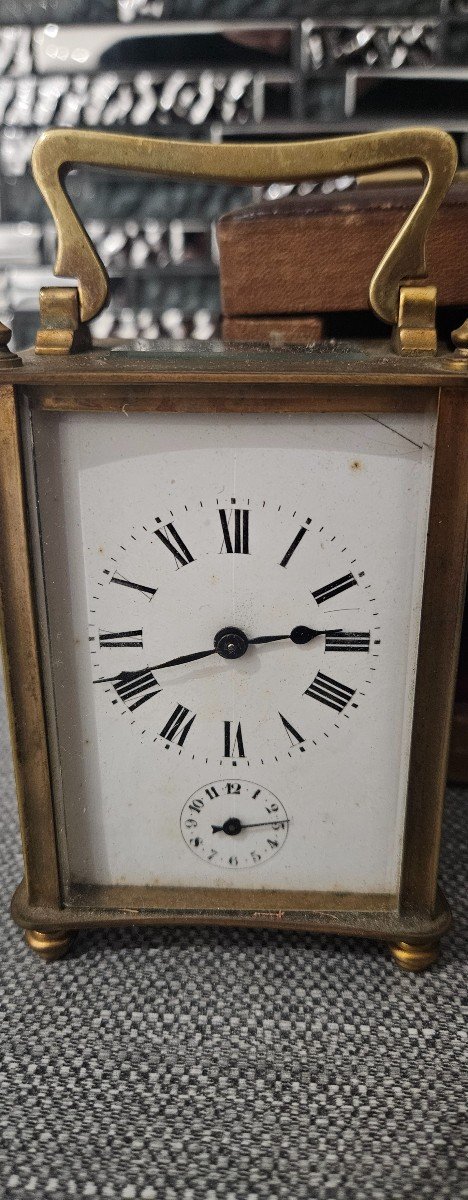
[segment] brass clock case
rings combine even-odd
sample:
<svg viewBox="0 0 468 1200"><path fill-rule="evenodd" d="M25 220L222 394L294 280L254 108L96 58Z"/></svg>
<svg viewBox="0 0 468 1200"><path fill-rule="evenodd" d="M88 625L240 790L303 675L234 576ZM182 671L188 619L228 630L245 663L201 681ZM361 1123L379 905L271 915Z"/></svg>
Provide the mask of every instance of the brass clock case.
<svg viewBox="0 0 468 1200"><path fill-rule="evenodd" d="M0 577L2 592L4 661L26 876L13 898L13 918L27 930L28 943L47 961L64 953L72 930L124 924L184 923L237 925L375 937L392 944L395 959L405 969L421 969L435 959L437 941L450 924L450 911L436 883L446 767L465 578L468 499L468 378L464 354L436 350L434 324L435 291L425 277L424 241L427 228L454 174L456 157L451 139L435 130L410 130L307 144L221 147L56 130L41 138L34 152L34 173L57 223L59 236L57 271L78 277L78 288L55 288L41 298L42 319L37 351L26 351L12 373L5 348L0 358ZM126 886L75 888L65 894L60 874L31 542L27 511L19 407L25 403L44 412L253 413L355 413L418 412L430 403L437 405L437 431L422 605L400 895L180 887ZM143 353L124 343L119 354L109 342L92 348L85 322L99 311L107 296L106 274L62 188L63 168L75 161L183 176L242 181L287 180L414 161L422 165L426 181L422 196L373 278L370 297L375 311L394 327L393 350L388 342L283 350L266 348L159 344Z"/></svg>

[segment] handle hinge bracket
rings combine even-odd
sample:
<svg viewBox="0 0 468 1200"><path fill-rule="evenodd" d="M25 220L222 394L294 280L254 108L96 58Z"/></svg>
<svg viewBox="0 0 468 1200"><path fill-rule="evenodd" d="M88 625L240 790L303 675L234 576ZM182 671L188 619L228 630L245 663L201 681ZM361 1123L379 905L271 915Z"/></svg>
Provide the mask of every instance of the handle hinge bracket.
<svg viewBox="0 0 468 1200"><path fill-rule="evenodd" d="M36 338L36 353L44 355L63 355L91 348L91 336L88 326L82 323L80 317L80 305L78 288L54 286L40 288L40 325Z"/></svg>
<svg viewBox="0 0 468 1200"><path fill-rule="evenodd" d="M400 286L399 292L398 321L393 330L392 342L394 350L400 354L434 354L437 349L437 336L435 323L437 292L435 287L431 285L419 285L406 283Z"/></svg>

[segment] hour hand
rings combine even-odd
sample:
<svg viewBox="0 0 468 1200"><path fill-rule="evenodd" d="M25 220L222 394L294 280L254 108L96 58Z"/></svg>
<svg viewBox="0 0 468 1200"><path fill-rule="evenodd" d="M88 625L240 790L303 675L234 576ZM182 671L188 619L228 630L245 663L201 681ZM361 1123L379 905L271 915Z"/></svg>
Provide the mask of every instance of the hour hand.
<svg viewBox="0 0 468 1200"><path fill-rule="evenodd" d="M319 636L329 634L337 634L343 632L341 628L329 630L318 630L302 625L298 625L293 628L290 635L291 640L296 644L305 644Z"/></svg>
<svg viewBox="0 0 468 1200"><path fill-rule="evenodd" d="M297 625L292 630L290 634L284 635L278 635L262 636L249 639L249 644L257 645L282 640L290 640L296 644L305 644L319 636L327 634L337 634L342 632L342 629L325 630L323 629L318 630L302 625Z"/></svg>

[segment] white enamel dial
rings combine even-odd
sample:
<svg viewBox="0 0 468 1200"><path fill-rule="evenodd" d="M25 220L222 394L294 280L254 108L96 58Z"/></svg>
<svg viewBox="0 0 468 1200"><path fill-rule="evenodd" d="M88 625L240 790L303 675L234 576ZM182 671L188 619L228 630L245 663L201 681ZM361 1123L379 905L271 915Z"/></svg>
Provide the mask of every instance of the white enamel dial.
<svg viewBox="0 0 468 1200"><path fill-rule="evenodd" d="M298 751L326 750L328 741L352 718L373 682L382 642L376 588L340 533L326 530L319 514L314 517L260 496L252 477L248 496L230 496L226 502L208 491L184 504L183 495L162 516L149 514L143 526L134 526L99 572L91 595L89 636L95 686L103 689L117 721L126 713L136 737L152 739L157 754L169 751L189 756L192 762L222 766L262 765ZM222 637L216 653L214 644L225 629L235 630L231 640Z"/></svg>
<svg viewBox="0 0 468 1200"><path fill-rule="evenodd" d="M417 413L278 415L33 413L34 467L31 454L29 505L32 526L38 511L34 570L45 597L40 615L51 755L63 888L119 885L345 892L394 897L398 890L405 809L436 410L431 405ZM280 829L252 828L273 797L278 807ZM213 786L218 793L195 815L187 807ZM240 784L239 807L231 808L234 783Z"/></svg>
<svg viewBox="0 0 468 1200"><path fill-rule="evenodd" d="M181 832L186 844L198 857L211 864L214 870L225 868L237 869L258 867L263 865L282 848L287 836L289 820L285 809L277 797L267 789L251 781L235 778L218 780L202 786L187 800L182 810L180 822Z"/></svg>

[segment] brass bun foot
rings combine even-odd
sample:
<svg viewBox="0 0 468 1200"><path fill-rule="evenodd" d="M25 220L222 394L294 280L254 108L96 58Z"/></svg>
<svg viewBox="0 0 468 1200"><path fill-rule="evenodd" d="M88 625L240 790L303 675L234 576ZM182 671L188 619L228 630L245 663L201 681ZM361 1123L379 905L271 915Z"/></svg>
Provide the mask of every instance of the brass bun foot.
<svg viewBox="0 0 468 1200"><path fill-rule="evenodd" d="M408 971L422 971L437 961L439 954L440 946L439 939L416 943L411 943L404 941L389 943L390 953L401 969Z"/></svg>
<svg viewBox="0 0 468 1200"><path fill-rule="evenodd" d="M42 960L46 962L51 962L62 958L67 952L71 943L72 938L72 934L62 931L49 931L25 930L25 940L28 946L37 953Z"/></svg>

